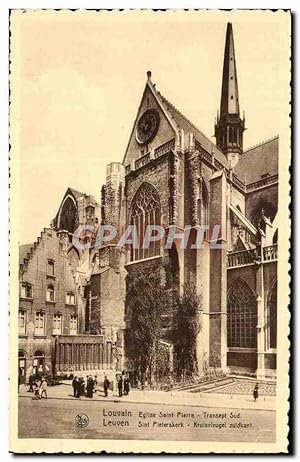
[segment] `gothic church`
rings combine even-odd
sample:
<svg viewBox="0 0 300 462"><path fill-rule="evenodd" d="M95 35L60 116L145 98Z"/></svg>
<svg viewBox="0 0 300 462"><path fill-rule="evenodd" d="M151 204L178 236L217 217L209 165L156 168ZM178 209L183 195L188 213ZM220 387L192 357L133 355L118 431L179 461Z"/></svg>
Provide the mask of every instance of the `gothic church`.
<svg viewBox="0 0 300 462"><path fill-rule="evenodd" d="M184 283L193 281L204 302L200 313L202 329L197 339L197 357L199 372L212 356L217 359L217 367L225 373L248 374L261 378L276 377L277 290L277 270L278 136L245 151L243 147L245 120L240 113L236 60L232 25L228 22L226 33L220 109L215 122L215 144L158 91L148 70L147 80L123 160L107 166L106 184L102 188L100 205L93 197L68 188L50 229L45 229L36 244L20 250L19 370L24 378L34 366L50 370L53 374L83 371L102 371L112 375L126 367L126 332L130 331L130 320L134 307L126 307L126 277L139 269L153 271L159 268L171 268L172 276L170 284L180 291ZM120 249L112 244L100 249L77 250L72 244L72 236L79 224L110 224L123 231L128 224L135 224L141 237L148 224L159 224L167 230L174 224L179 231L187 225L221 226L218 241L220 248L211 248L210 233L205 234L203 249L183 249L176 241L170 250L154 241L148 249ZM38 252L43 252L45 270L33 271ZM169 338L161 339L172 357L173 345ZM63 277L56 277L60 270Z"/></svg>

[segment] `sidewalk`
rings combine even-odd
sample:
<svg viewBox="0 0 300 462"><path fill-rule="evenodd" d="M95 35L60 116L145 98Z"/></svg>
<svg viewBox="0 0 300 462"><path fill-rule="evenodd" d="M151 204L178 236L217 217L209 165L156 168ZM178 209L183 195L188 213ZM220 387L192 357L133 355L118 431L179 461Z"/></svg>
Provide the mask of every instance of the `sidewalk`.
<svg viewBox="0 0 300 462"><path fill-rule="evenodd" d="M151 404L199 407L225 408L240 409L263 410L267 410L271 411L276 409L276 396L262 396L254 403L252 396L246 395L231 395L212 393L192 393L181 391L163 392L165 391L145 391L133 389L128 396L119 397L111 392L107 398L104 397L102 391L94 393L93 399L82 397L79 400L88 401L121 402ZM47 388L48 399L61 399L76 400L73 396L73 390L70 384L63 384ZM21 385L19 392L20 397L32 398L34 394L27 392L29 386Z"/></svg>

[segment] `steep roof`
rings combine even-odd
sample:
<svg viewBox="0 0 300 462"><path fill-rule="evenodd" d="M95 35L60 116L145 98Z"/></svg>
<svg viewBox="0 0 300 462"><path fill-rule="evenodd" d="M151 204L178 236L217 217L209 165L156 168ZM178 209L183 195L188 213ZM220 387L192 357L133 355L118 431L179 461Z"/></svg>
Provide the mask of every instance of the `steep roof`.
<svg viewBox="0 0 300 462"><path fill-rule="evenodd" d="M186 132L190 132L194 133L196 138L207 152L210 153L214 150L214 157L223 165L228 168L229 165L226 157L212 141L202 132L184 115L167 99L159 92L157 92L163 103L165 108L171 115L179 129L183 128L182 129Z"/></svg>
<svg viewBox="0 0 300 462"><path fill-rule="evenodd" d="M27 254L30 253L31 249L33 246L33 244L24 244L19 246L19 262L21 265L26 257L27 259Z"/></svg>
<svg viewBox="0 0 300 462"><path fill-rule="evenodd" d="M238 177L247 184L253 183L262 179L262 176L267 175L272 176L278 174L278 159L279 137L277 136L273 138L251 148L250 148L242 154L234 170Z"/></svg>
<svg viewBox="0 0 300 462"><path fill-rule="evenodd" d="M77 198L78 198L84 195L84 193L78 191L72 188L68 187L68 188L65 195L67 195L69 191Z"/></svg>

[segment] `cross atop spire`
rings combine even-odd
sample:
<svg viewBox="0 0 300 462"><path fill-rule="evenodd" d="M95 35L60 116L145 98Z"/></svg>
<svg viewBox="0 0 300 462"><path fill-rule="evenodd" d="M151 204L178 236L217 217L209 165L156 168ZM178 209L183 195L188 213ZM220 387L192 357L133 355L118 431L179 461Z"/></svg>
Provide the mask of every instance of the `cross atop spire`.
<svg viewBox="0 0 300 462"><path fill-rule="evenodd" d="M220 116L218 113L215 129L216 144L227 155L234 153L237 155L242 153L243 145L243 132L245 128L244 125L245 120L240 118L238 86L236 63L234 45L233 31L232 24L228 22L227 26L224 55L221 98L220 111Z"/></svg>

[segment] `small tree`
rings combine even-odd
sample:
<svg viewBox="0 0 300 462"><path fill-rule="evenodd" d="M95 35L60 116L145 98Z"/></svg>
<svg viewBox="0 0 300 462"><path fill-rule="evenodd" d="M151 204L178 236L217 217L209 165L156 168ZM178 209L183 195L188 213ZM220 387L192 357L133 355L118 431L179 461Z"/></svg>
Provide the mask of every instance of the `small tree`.
<svg viewBox="0 0 300 462"><path fill-rule="evenodd" d="M191 284L185 284L184 286L182 296L178 295L177 297L174 316L174 333L175 355L175 369L177 376L185 378L190 377L198 373L196 348L197 344L197 337L201 329L200 318L200 312L202 308L202 296L199 296L196 291L195 285Z"/></svg>
<svg viewBox="0 0 300 462"><path fill-rule="evenodd" d="M153 375L156 369L156 361L159 350L159 341L161 337L162 323L162 315L165 311L167 306L167 298L165 289L162 285L159 270L153 271L152 268L149 272L139 270L127 276L127 288L126 303L129 308L131 313L130 330L128 334L128 354L135 368L139 373L142 382L144 385L146 373L148 373L150 384L152 381Z"/></svg>

